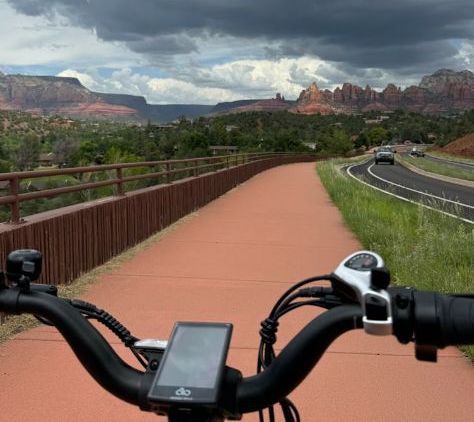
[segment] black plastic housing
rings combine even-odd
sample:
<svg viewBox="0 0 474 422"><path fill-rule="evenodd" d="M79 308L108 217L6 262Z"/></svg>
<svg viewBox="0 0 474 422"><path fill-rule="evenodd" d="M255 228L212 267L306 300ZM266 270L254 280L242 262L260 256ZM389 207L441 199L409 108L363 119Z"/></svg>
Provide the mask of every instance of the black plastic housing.
<svg viewBox="0 0 474 422"><path fill-rule="evenodd" d="M27 277L31 282L35 281L40 277L42 269L42 255L39 251L32 249L19 249L21 250L16 250L10 253L7 258L6 269L6 275L9 281L17 282L23 277Z"/></svg>

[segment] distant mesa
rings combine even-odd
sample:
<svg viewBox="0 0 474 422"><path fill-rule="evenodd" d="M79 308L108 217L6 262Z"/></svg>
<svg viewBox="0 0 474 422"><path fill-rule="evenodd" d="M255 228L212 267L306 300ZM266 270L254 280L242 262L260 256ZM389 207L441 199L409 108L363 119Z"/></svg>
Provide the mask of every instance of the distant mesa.
<svg viewBox="0 0 474 422"><path fill-rule="evenodd" d="M239 113L255 111L263 111L272 112L285 110L289 110L295 103L294 101L287 101L281 93L276 93L275 98L270 99L252 100L246 100L224 103L220 103L215 106L209 115L215 115L233 113Z"/></svg>
<svg viewBox="0 0 474 422"><path fill-rule="evenodd" d="M380 93L368 85L364 88L347 82L332 91L326 89L322 90L314 83L300 93L297 101L289 101L280 93L276 93L275 97L270 99L257 99L220 103L214 106L210 105L177 104L161 105L148 104L144 97L129 95L92 92L83 86L78 79L67 77L7 75L0 72L0 110L17 110L46 115L60 115L73 118L163 122L171 121L183 116L190 118L207 115L213 116L222 114L258 111L274 112L285 110L295 113L308 114L349 113L371 111L387 111L399 109L425 113L438 113L468 110L474 108L474 75L469 69L458 72L442 68L431 75L424 76L418 86L411 86L403 90L393 84L389 84Z"/></svg>
<svg viewBox="0 0 474 422"><path fill-rule="evenodd" d="M136 121L150 121L161 122L172 121L184 115L191 118L209 113L213 107L212 105L191 105L187 104L161 105L148 104L144 97L118 94L109 94L93 92L84 87L77 78L67 77L9 75L0 74L0 110L16 110L45 115L59 115L67 117L82 119Z"/></svg>

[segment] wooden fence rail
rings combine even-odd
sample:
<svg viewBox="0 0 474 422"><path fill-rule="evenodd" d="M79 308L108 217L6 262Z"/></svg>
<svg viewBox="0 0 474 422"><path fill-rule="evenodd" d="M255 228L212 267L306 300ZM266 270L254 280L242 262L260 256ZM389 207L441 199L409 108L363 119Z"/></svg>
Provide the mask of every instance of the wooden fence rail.
<svg viewBox="0 0 474 422"><path fill-rule="evenodd" d="M217 161L202 163L202 159L181 160L191 165L180 169L173 169L171 164L163 163L167 170L152 173L152 177L164 174L168 177L186 171L192 175L177 181L129 192L118 189L118 195L29 216L22 224L0 224L0 268L2 268L8 253L16 249L25 248L39 249L44 255L43 272L40 282L51 284L67 283L84 273L104 263L116 255L133 246L199 208L260 172L282 164L316 160L315 155L273 154L264 156L248 155L232 156L229 162L225 159L217 170L208 172ZM12 180L14 185L18 185L18 181L26 177L38 177L37 172L9 174L11 179L5 179L5 174L0 175L0 180ZM24 194L10 194L7 201L2 202L13 204L36 197L30 193ZM48 170L48 174L69 174L80 171L91 171L91 167L79 169ZM117 177L108 182L118 185L134 178L121 177L117 172ZM114 170L134 167L135 163L107 166ZM60 188L41 193L46 196L58 194ZM104 166L96 166L102 172ZM202 174L196 172L208 171ZM40 172L43 177L46 172ZM152 166L158 165L155 161ZM179 161L175 160L173 166Z"/></svg>
<svg viewBox="0 0 474 422"><path fill-rule="evenodd" d="M0 182L8 181L8 194L0 197L0 205L10 205L10 223L17 224L22 223L20 207L20 202L54 197L59 195L110 186L114 187L117 195L123 195L125 191L124 185L128 182L150 179L165 179L166 183L191 175L196 176L204 172L212 171L237 165L278 156L284 156L289 155L284 153L248 153L229 155L176 160L116 164L69 168L35 171L0 173ZM79 177L85 174L98 174L111 171L114 175L106 179L92 182L85 182L75 185L22 193L20 187L22 181L37 178L56 176L74 175ZM150 173L128 176L124 176L124 169L150 169Z"/></svg>

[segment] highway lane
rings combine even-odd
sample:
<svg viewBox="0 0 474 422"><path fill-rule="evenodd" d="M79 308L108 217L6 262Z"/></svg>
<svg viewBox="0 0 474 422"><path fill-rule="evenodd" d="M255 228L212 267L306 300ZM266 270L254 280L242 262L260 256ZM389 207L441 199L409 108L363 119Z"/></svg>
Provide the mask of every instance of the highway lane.
<svg viewBox="0 0 474 422"><path fill-rule="evenodd" d="M433 156L429 155L424 155L426 156L419 159L425 159L430 160L434 162L442 163L442 164L466 170L470 170L474 172L474 164L467 163L450 160Z"/></svg>
<svg viewBox="0 0 474 422"><path fill-rule="evenodd" d="M371 159L365 163L348 167L346 171L354 177L391 194L428 206L459 217L468 221L474 224L474 189L469 187L453 184L417 174L398 164L392 165L385 164L375 165L373 159Z"/></svg>

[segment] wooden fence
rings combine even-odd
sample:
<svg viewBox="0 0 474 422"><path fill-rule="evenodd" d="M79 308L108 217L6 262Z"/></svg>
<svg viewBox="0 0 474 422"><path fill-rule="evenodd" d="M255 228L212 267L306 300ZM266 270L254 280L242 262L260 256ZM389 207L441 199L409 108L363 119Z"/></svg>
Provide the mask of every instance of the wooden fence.
<svg viewBox="0 0 474 422"><path fill-rule="evenodd" d="M118 186L117 195L30 216L25 221L20 220L18 203L22 201L51 196L80 189L91 189L87 184L38 192L19 194L17 189L19 180L29 177L38 177L37 172L1 174L0 179L14 181L9 194L0 198L2 204L10 204L12 209L12 223L0 225L0 269L5 262L7 254L15 249L26 248L38 249L44 254L43 271L40 282L51 284L68 283L82 274L98 266L206 204L258 173L275 166L294 162L315 161L315 155L289 154L249 154L213 158L186 160L176 160L168 162L139 163L69 169L49 170L40 176L97 171L115 170L118 177L104 182ZM167 180L163 184L126 193L121 187L124 183L144 177L163 177ZM122 169L140 166L146 165L160 170L137 176L123 177ZM174 181L170 175L183 174L188 177ZM177 168L179 162L191 165Z"/></svg>

